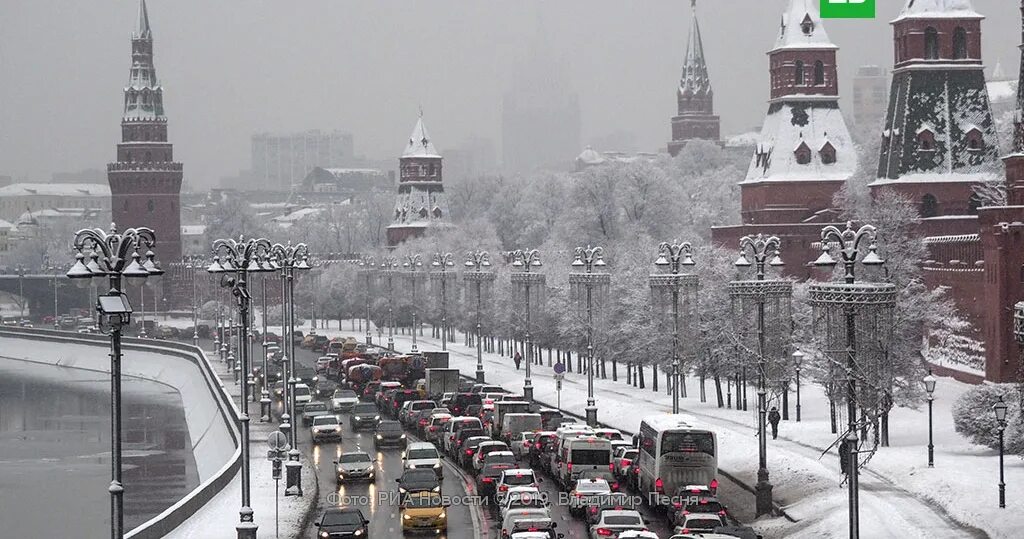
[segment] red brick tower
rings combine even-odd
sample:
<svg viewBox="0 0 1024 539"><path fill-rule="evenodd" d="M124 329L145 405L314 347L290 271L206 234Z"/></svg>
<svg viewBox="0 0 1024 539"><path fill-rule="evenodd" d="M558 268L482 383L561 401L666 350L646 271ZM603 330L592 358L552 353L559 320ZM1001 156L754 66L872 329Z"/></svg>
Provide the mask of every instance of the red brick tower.
<svg viewBox="0 0 1024 539"><path fill-rule="evenodd" d="M117 145L117 161L107 165L112 198L111 210L114 221L120 230L132 227L145 226L153 229L157 237L157 257L166 265L181 260L180 191L182 180L182 164L173 161L172 144L167 141L167 120L164 114L162 88L159 84L153 60L153 41L145 0L141 0L137 30L132 36L132 64L129 83L124 89L124 112L122 120L122 142Z"/></svg>
<svg viewBox="0 0 1024 539"><path fill-rule="evenodd" d="M696 13L696 0L691 0L692 12L692 24L687 45L687 49L679 87L677 93L678 115L672 118L672 141L668 143L668 151L673 156L677 155L686 142L693 139L701 139L715 141L720 141L720 118L714 114L713 101L713 92L707 68L701 34Z"/></svg>
<svg viewBox="0 0 1024 539"><path fill-rule="evenodd" d="M981 52L981 21L985 18L974 10L970 0L908 0L906 7L892 23L894 30L895 60L888 112L882 139L877 180L871 184L872 189L892 188L919 203L922 218L974 214L981 203L973 196L972 187L980 181L993 180L999 175L997 135L987 94Z"/></svg>
<svg viewBox="0 0 1024 539"><path fill-rule="evenodd" d="M410 238L421 236L427 228L444 222L448 216L448 207L443 186L442 162L443 158L439 155L428 134L421 116L418 120L400 160L400 176L393 223L387 227L386 232L388 247L393 247Z"/></svg>

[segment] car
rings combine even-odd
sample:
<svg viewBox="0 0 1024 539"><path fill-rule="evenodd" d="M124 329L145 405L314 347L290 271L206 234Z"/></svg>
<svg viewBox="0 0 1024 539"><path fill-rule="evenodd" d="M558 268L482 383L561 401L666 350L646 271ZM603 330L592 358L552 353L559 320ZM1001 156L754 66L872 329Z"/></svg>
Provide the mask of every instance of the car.
<svg viewBox="0 0 1024 539"><path fill-rule="evenodd" d="M319 531L317 537L367 537L369 521L359 509L346 507L332 507L325 510L313 524Z"/></svg>
<svg viewBox="0 0 1024 539"><path fill-rule="evenodd" d="M410 442L402 456L403 470L408 469L430 469L434 471L439 478L443 478L443 469L441 455L433 444L426 442Z"/></svg>
<svg viewBox="0 0 1024 539"><path fill-rule="evenodd" d="M479 384L475 384L470 391L472 393L499 393L504 394L505 390L500 386L495 385Z"/></svg>
<svg viewBox="0 0 1024 539"><path fill-rule="evenodd" d="M281 381L277 381L272 386L272 392L275 398L279 399L279 400L283 399L284 394L285 390L285 382Z"/></svg>
<svg viewBox="0 0 1024 539"><path fill-rule="evenodd" d="M409 401L414 401L421 400L420 395L415 389L398 389L392 394L388 400L389 407L386 410L388 415L397 420L401 419L399 413L405 403ZM431 400L430 408L434 406Z"/></svg>
<svg viewBox="0 0 1024 539"><path fill-rule="evenodd" d="M477 476L476 482L477 486L477 493L479 496L490 497L494 495L496 483L504 470L514 468L515 464L505 463L494 463L486 465Z"/></svg>
<svg viewBox="0 0 1024 539"><path fill-rule="evenodd" d="M613 472L620 481L628 476L628 469L632 462L638 459L639 455L639 450L635 448L619 448L613 455Z"/></svg>
<svg viewBox="0 0 1024 539"><path fill-rule="evenodd" d="M482 469L488 465L498 463L507 464L512 467L519 467L513 455L507 451L492 451L487 453L480 462L478 468L475 468L475 473L479 473Z"/></svg>
<svg viewBox="0 0 1024 539"><path fill-rule="evenodd" d="M472 436L464 440L459 454L457 460L460 466L471 470L473 465L475 455L480 445L491 441L491 437L484 435L479 436Z"/></svg>
<svg viewBox="0 0 1024 539"><path fill-rule="evenodd" d="M466 439L478 436L487 436L485 429L473 428L463 428L454 435L454 439L452 442L451 454L453 458L459 456Z"/></svg>
<svg viewBox="0 0 1024 539"><path fill-rule="evenodd" d="M545 508L549 506L546 496L540 492L538 488L530 486L514 487L509 489L499 507L499 513L502 520L509 510L525 507L530 508Z"/></svg>
<svg viewBox="0 0 1024 539"><path fill-rule="evenodd" d="M327 403L320 401L309 401L302 409L301 414L301 418L303 426L307 426L311 425L314 417L331 414Z"/></svg>
<svg viewBox="0 0 1024 539"><path fill-rule="evenodd" d="M512 522L512 528L508 539L564 539L565 535L560 533L556 533L557 523L549 520L537 520L519 519Z"/></svg>
<svg viewBox="0 0 1024 539"><path fill-rule="evenodd" d="M457 393L452 398L448 406L452 411L454 415L460 415L464 414L468 406L475 404L482 404L482 399L479 394L467 393Z"/></svg>
<svg viewBox="0 0 1024 539"><path fill-rule="evenodd" d="M402 428L400 422L389 420L379 422L375 430L374 443L375 449L385 447L400 447L405 448L407 445L407 437Z"/></svg>
<svg viewBox="0 0 1024 539"><path fill-rule="evenodd" d="M561 411L549 408L542 408L537 412L542 416L543 429L552 431L557 428L564 418L564 416Z"/></svg>
<svg viewBox="0 0 1024 539"><path fill-rule="evenodd" d="M350 389L345 389L337 388L334 392L331 398L331 409L336 412L346 412L351 411L353 407L358 401L358 397L356 393Z"/></svg>
<svg viewBox="0 0 1024 539"><path fill-rule="evenodd" d="M557 442L557 433L553 431L539 431L534 437L532 446L530 449L528 457L531 467L538 467L547 472L547 465L550 461L550 454L554 449Z"/></svg>
<svg viewBox="0 0 1024 539"><path fill-rule="evenodd" d="M330 341L328 337L323 335L314 335L313 338L313 342L310 348L313 351L322 353L327 351L327 346Z"/></svg>
<svg viewBox="0 0 1024 539"><path fill-rule="evenodd" d="M537 434L534 432L520 432L511 437L510 444L510 449L518 460L522 460L529 455L529 451L533 443L533 439Z"/></svg>
<svg viewBox="0 0 1024 539"><path fill-rule="evenodd" d="M371 403L361 402L353 406L350 418L350 425L353 431L368 427L375 429L380 419L379 411L375 405Z"/></svg>
<svg viewBox="0 0 1024 539"><path fill-rule="evenodd" d="M429 442L437 443L441 442L445 431L446 423L451 420L453 416L447 413L440 414L434 414L429 417L428 422L424 429L424 439Z"/></svg>
<svg viewBox="0 0 1024 539"><path fill-rule="evenodd" d="M301 345L304 338L304 333L300 330L294 330L292 333L292 340L293 344Z"/></svg>
<svg viewBox="0 0 1024 539"><path fill-rule="evenodd" d="M645 531L647 525L641 514L635 510L607 510L601 512L598 521L590 527L590 539L596 539L617 538L622 532L629 531Z"/></svg>
<svg viewBox="0 0 1024 539"><path fill-rule="evenodd" d="M329 356L322 356L317 359L314 367L315 371L319 374L326 374L329 365L333 358Z"/></svg>
<svg viewBox="0 0 1024 539"><path fill-rule="evenodd" d="M452 417L449 421L445 423L445 431L442 437L442 441L445 451L450 455L454 454L453 449L455 438L459 431L466 428L473 428L478 429L482 432L482 425L480 419L462 416L457 417Z"/></svg>
<svg viewBox="0 0 1024 539"><path fill-rule="evenodd" d="M399 494L404 495L419 492L426 492L441 493L441 483L437 476L433 470L419 469L409 469L404 471L399 479L395 479L399 487Z"/></svg>
<svg viewBox="0 0 1024 539"><path fill-rule="evenodd" d="M704 514L713 513L725 519L728 515L727 508L715 497L706 497L702 496L695 499L687 499L681 503L681 508L669 515L672 526L683 526L686 516L690 514Z"/></svg>
<svg viewBox="0 0 1024 539"><path fill-rule="evenodd" d="M360 400L366 402L373 402L375 398L376 393L380 386L381 382L375 380L367 382L362 388L362 390L359 396Z"/></svg>
<svg viewBox="0 0 1024 539"><path fill-rule="evenodd" d="M401 518L403 532L409 532L430 531L437 534L447 531L447 508L440 494L432 492L417 492L404 497L401 504L399 513Z"/></svg>
<svg viewBox="0 0 1024 539"><path fill-rule="evenodd" d="M613 492L613 493L591 497L585 511L585 515L588 527L598 521L601 512L605 510L616 510L637 509L642 497L638 497L632 496L622 493Z"/></svg>
<svg viewBox="0 0 1024 539"><path fill-rule="evenodd" d="M716 513L689 513L684 515L680 515L681 522L675 528L675 532L681 534L693 534L712 533L718 528L726 525L724 518Z"/></svg>
<svg viewBox="0 0 1024 539"><path fill-rule="evenodd" d="M503 452L512 453L504 442L491 440L478 446L470 469L475 473L482 469L486 456L494 452ZM513 452L510 463L515 463L516 460ZM506 458L501 461L507 461Z"/></svg>
<svg viewBox="0 0 1024 539"><path fill-rule="evenodd" d="M413 428L414 414L424 410L433 409L436 407L436 403L431 400L411 400L404 403L398 413L398 420L406 427Z"/></svg>
<svg viewBox="0 0 1024 539"><path fill-rule="evenodd" d="M576 481L590 479L602 479L606 481L613 493L621 490L621 483L610 470L587 470L580 473L576 480Z"/></svg>
<svg viewBox="0 0 1024 539"><path fill-rule="evenodd" d="M569 493L569 511L571 515L579 515L583 514L588 506L601 496L605 496L611 493L610 485L604 479L586 479L588 480L577 481L575 485Z"/></svg>
<svg viewBox="0 0 1024 539"><path fill-rule="evenodd" d="M321 377L316 373L315 369L301 365L296 362L293 376L302 383L310 387L314 387Z"/></svg>
<svg viewBox="0 0 1024 539"><path fill-rule="evenodd" d="M336 479L338 484L351 481L364 480L372 482L375 480L376 472L375 460L366 452L345 452L340 455L337 461L334 461L336 470Z"/></svg>
<svg viewBox="0 0 1024 539"><path fill-rule="evenodd" d="M659 539L658 535L654 532L643 530L627 530L620 533L619 534L617 539Z"/></svg>
<svg viewBox="0 0 1024 539"><path fill-rule="evenodd" d="M429 418L435 414L450 414L450 410L446 408L431 408L418 411L414 415L412 421L413 426L419 436L424 437L426 433L426 429L429 423Z"/></svg>
<svg viewBox="0 0 1024 539"><path fill-rule="evenodd" d="M301 410L308 402L312 401L312 393L309 386L303 383L298 383L293 386L294 390L294 396L295 406L297 410Z"/></svg>
<svg viewBox="0 0 1024 539"><path fill-rule="evenodd" d="M342 441L342 431L341 426L336 416L327 414L329 415L321 415L313 418L311 426L311 438L313 443L317 444L323 441Z"/></svg>
<svg viewBox="0 0 1024 539"><path fill-rule="evenodd" d="M501 521L500 537L505 538L510 536L517 521L552 521L550 510L548 508L522 507L523 508L509 509Z"/></svg>
<svg viewBox="0 0 1024 539"><path fill-rule="evenodd" d="M540 480L534 473L533 469L520 468L504 469L495 486L496 489L495 498L500 506L503 502L506 495L510 488L515 487L531 487L538 488Z"/></svg>

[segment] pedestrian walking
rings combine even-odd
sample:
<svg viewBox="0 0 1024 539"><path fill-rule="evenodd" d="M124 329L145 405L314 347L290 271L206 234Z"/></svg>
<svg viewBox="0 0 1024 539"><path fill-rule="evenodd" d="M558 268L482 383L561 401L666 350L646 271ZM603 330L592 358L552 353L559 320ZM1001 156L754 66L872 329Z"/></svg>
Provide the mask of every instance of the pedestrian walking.
<svg viewBox="0 0 1024 539"><path fill-rule="evenodd" d="M513 358L515 365L516 369L519 370L521 366L522 361L522 357L519 351L516 351Z"/></svg>
<svg viewBox="0 0 1024 539"><path fill-rule="evenodd" d="M777 407L773 406L770 410L768 416L768 420L771 426L772 434L772 439L777 439L778 433L778 427L781 417Z"/></svg>
<svg viewBox="0 0 1024 539"><path fill-rule="evenodd" d="M844 436L843 441L839 445L839 449L838 449L840 461L841 473L847 476L849 472L849 468L850 450L849 445L847 441Z"/></svg>

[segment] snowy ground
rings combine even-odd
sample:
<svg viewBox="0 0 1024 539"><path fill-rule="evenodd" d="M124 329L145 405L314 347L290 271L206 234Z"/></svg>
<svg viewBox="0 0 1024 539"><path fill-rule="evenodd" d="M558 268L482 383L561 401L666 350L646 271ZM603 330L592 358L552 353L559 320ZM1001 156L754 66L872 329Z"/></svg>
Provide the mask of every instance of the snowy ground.
<svg viewBox="0 0 1024 539"><path fill-rule="evenodd" d="M1024 484L1024 463L1015 456L1006 460L1007 509L997 508L998 461L992 450L972 445L954 432L950 409L957 396L971 387L942 377L936 391L935 414L936 467L927 468L927 410L897 409L891 416L891 447L880 449L861 476L860 519L862 537L879 538L991 537L1019 538L1024 527L1024 498L1014 495L1015 486ZM821 455L835 437L829 432L828 403L820 387L805 383L802 387L802 422L786 421L781 424L779 440L769 440L768 463L776 499L798 523L794 524L782 518L761 519L754 525L771 537L817 538L847 537L847 490L841 484L836 451ZM711 400L713 389L708 383L708 403L699 403L697 380L687 380L690 397L682 400L682 408L716 429L720 440L720 467L749 484L755 483L757 458L756 423L752 403L748 412L717 408ZM595 380L599 421L633 432L643 415L671 410L671 398L663 388L658 394L626 385L623 380ZM488 383L498 383L515 392L522 392L523 371L517 372L510 358L484 353L484 364ZM586 378L567 373L561 396L562 407L582 414L586 398ZM532 370L536 399L552 403L556 401L553 377L546 365ZM471 376L475 371L475 349L456 343L449 346L452 366ZM420 348L438 349L438 340L420 336ZM364 336L359 331L328 329L327 335ZM399 348L408 348L411 338L399 335L394 338ZM795 406L795 396L791 394L791 406ZM650 386L650 371L645 376Z"/></svg>

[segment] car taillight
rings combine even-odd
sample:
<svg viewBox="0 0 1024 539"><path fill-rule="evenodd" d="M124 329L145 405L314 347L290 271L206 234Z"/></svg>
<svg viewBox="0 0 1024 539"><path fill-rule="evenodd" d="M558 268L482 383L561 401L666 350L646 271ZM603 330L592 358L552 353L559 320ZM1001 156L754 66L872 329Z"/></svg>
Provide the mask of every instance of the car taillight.
<svg viewBox="0 0 1024 539"><path fill-rule="evenodd" d="M500 491L505 492L508 490L508 486L506 485L501 485L499 488Z"/></svg>
<svg viewBox="0 0 1024 539"><path fill-rule="evenodd" d="M689 534L690 532L691 531L687 528L684 528L680 530L680 534Z"/></svg>
<svg viewBox="0 0 1024 539"><path fill-rule="evenodd" d="M622 467L629 467L632 463L633 462L629 459L622 459Z"/></svg>
<svg viewBox="0 0 1024 539"><path fill-rule="evenodd" d="M428 429L432 432L436 432L437 431L437 427L436 426L432 426Z"/></svg>
<svg viewBox="0 0 1024 539"><path fill-rule="evenodd" d="M529 448L530 444L530 442L528 441L524 441L523 445L525 446L523 447Z"/></svg>
<svg viewBox="0 0 1024 539"><path fill-rule="evenodd" d="M664 484L662 479L661 478L657 478L655 482L655 490L659 493L664 493Z"/></svg>
<svg viewBox="0 0 1024 539"><path fill-rule="evenodd" d="M468 449L465 451L467 455L471 455L473 454L473 450L469 449Z"/></svg>
<svg viewBox="0 0 1024 539"><path fill-rule="evenodd" d="M726 512L725 510L721 510L717 512L719 513L718 514L723 517L726 516Z"/></svg>
<svg viewBox="0 0 1024 539"><path fill-rule="evenodd" d="M609 470L614 472L614 463L609 463Z"/></svg>
<svg viewBox="0 0 1024 539"><path fill-rule="evenodd" d="M539 443L535 443L534 446L535 448L539 449L541 448L541 444Z"/></svg>
<svg viewBox="0 0 1024 539"><path fill-rule="evenodd" d="M640 471L640 468L636 467L638 468L633 468L634 472L634 474L639 475Z"/></svg>
<svg viewBox="0 0 1024 539"><path fill-rule="evenodd" d="M425 426L427 424L427 420L425 419L422 419L418 421L421 426Z"/></svg>
<svg viewBox="0 0 1024 539"><path fill-rule="evenodd" d="M598 528L596 531L597 534L601 536L612 536L613 532L611 530L604 528Z"/></svg>
<svg viewBox="0 0 1024 539"><path fill-rule="evenodd" d="M493 478L488 477L484 477L483 479L482 477L482 482L487 483L491 483L493 482Z"/></svg>
<svg viewBox="0 0 1024 539"><path fill-rule="evenodd" d="M597 506L592 505L589 507L589 511L592 515L597 513Z"/></svg>
<svg viewBox="0 0 1024 539"><path fill-rule="evenodd" d="M611 489L616 491L619 489L619 485L616 481L616 483L612 483L610 486Z"/></svg>
<svg viewBox="0 0 1024 539"><path fill-rule="evenodd" d="M567 463L567 470L571 472L573 466L571 462L569 463Z"/></svg>
<svg viewBox="0 0 1024 539"><path fill-rule="evenodd" d="M682 506L681 502L673 502L673 504L672 504L675 509L680 509ZM687 512L688 511L683 511L683 514L686 514Z"/></svg>

